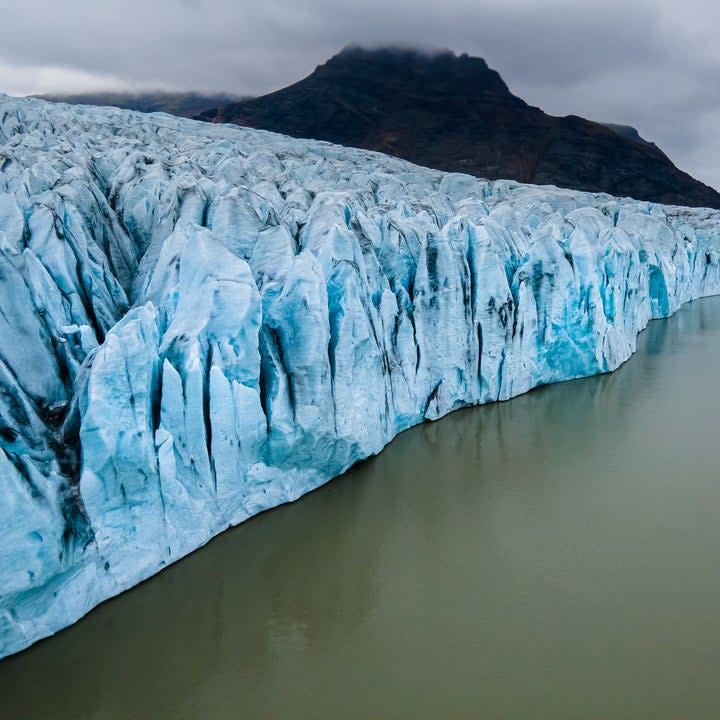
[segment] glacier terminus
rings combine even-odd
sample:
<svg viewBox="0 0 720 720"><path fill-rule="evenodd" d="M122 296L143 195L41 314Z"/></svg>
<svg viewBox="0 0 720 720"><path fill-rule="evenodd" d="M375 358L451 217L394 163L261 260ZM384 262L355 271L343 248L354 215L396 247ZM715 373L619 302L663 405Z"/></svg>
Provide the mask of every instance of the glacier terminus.
<svg viewBox="0 0 720 720"><path fill-rule="evenodd" d="M0 658L74 623L96 605L143 580L254 514L297 498L380 450L399 432L462 407L511 398L540 385L612 371L632 355L638 334L652 318L666 317L690 300L720 292L720 213L433 171L379 154L260 131L106 108L74 107L0 95Z"/></svg>

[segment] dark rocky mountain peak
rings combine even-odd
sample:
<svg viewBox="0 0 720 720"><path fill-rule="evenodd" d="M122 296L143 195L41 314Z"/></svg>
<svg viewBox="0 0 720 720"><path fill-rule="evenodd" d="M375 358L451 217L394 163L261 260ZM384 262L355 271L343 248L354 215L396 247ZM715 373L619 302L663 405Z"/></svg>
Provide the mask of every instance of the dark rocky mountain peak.
<svg viewBox="0 0 720 720"><path fill-rule="evenodd" d="M326 82L357 86L368 91L382 92L392 89L400 89L407 92L413 89L431 93L462 95L475 94L479 96L501 98L511 96L508 87L497 72L489 68L485 60L463 54L459 56L449 50L426 51L409 48L391 47L368 49L358 46L348 46L316 69L314 75Z"/></svg>
<svg viewBox="0 0 720 720"><path fill-rule="evenodd" d="M499 74L482 59L448 51L428 52L414 49L390 47L371 49L351 45L321 65L305 79L265 96L229 104L220 111L201 114L201 119L230 122L306 138L312 138L380 151L440 170L465 172L490 179L507 178L531 183L555 185L665 203L720 208L720 194L675 167L664 153L626 126L601 124L577 116L553 117L513 95Z"/></svg>

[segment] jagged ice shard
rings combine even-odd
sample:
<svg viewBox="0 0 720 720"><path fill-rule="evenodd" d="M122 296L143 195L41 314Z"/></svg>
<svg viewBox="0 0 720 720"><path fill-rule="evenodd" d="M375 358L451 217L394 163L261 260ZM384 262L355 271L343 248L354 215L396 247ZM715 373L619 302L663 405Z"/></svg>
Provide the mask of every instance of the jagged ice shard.
<svg viewBox="0 0 720 720"><path fill-rule="evenodd" d="M72 107L0 96L0 656L8 655L72 623L100 602L130 587L255 513L298 497L384 447L398 432L464 406L510 398L539 385L613 370L631 355L640 332L651 318L667 316L688 300L720 292L720 213L441 173L374 153L228 126L216 126L111 109Z"/></svg>

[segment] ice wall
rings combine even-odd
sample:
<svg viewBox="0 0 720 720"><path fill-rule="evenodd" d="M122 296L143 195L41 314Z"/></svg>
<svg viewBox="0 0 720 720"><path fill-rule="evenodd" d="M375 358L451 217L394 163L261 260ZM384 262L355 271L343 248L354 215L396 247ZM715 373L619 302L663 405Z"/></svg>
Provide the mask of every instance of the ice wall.
<svg viewBox="0 0 720 720"><path fill-rule="evenodd" d="M401 430L464 406L509 398L542 384L613 370L634 352L636 337L651 318L667 316L691 299L720 291L720 213L445 174L373 153L255 131L106 109L64 106L0 97L0 656L10 654L72 623L101 601L123 591L257 512L298 497L384 447Z"/></svg>

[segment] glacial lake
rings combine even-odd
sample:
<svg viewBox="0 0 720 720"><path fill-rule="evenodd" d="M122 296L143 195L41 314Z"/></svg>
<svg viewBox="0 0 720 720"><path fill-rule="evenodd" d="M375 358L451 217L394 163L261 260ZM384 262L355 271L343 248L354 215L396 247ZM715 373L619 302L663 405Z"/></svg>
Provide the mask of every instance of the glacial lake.
<svg viewBox="0 0 720 720"><path fill-rule="evenodd" d="M294 719L494 719L706 720L720 713L720 297L688 305L670 320L654 322L640 337L638 354L614 374L546 387L508 402L463 411L403 433L384 452L303 499L250 520L134 590L101 606L77 625L0 664L0 715L6 720L211 720Z"/></svg>

